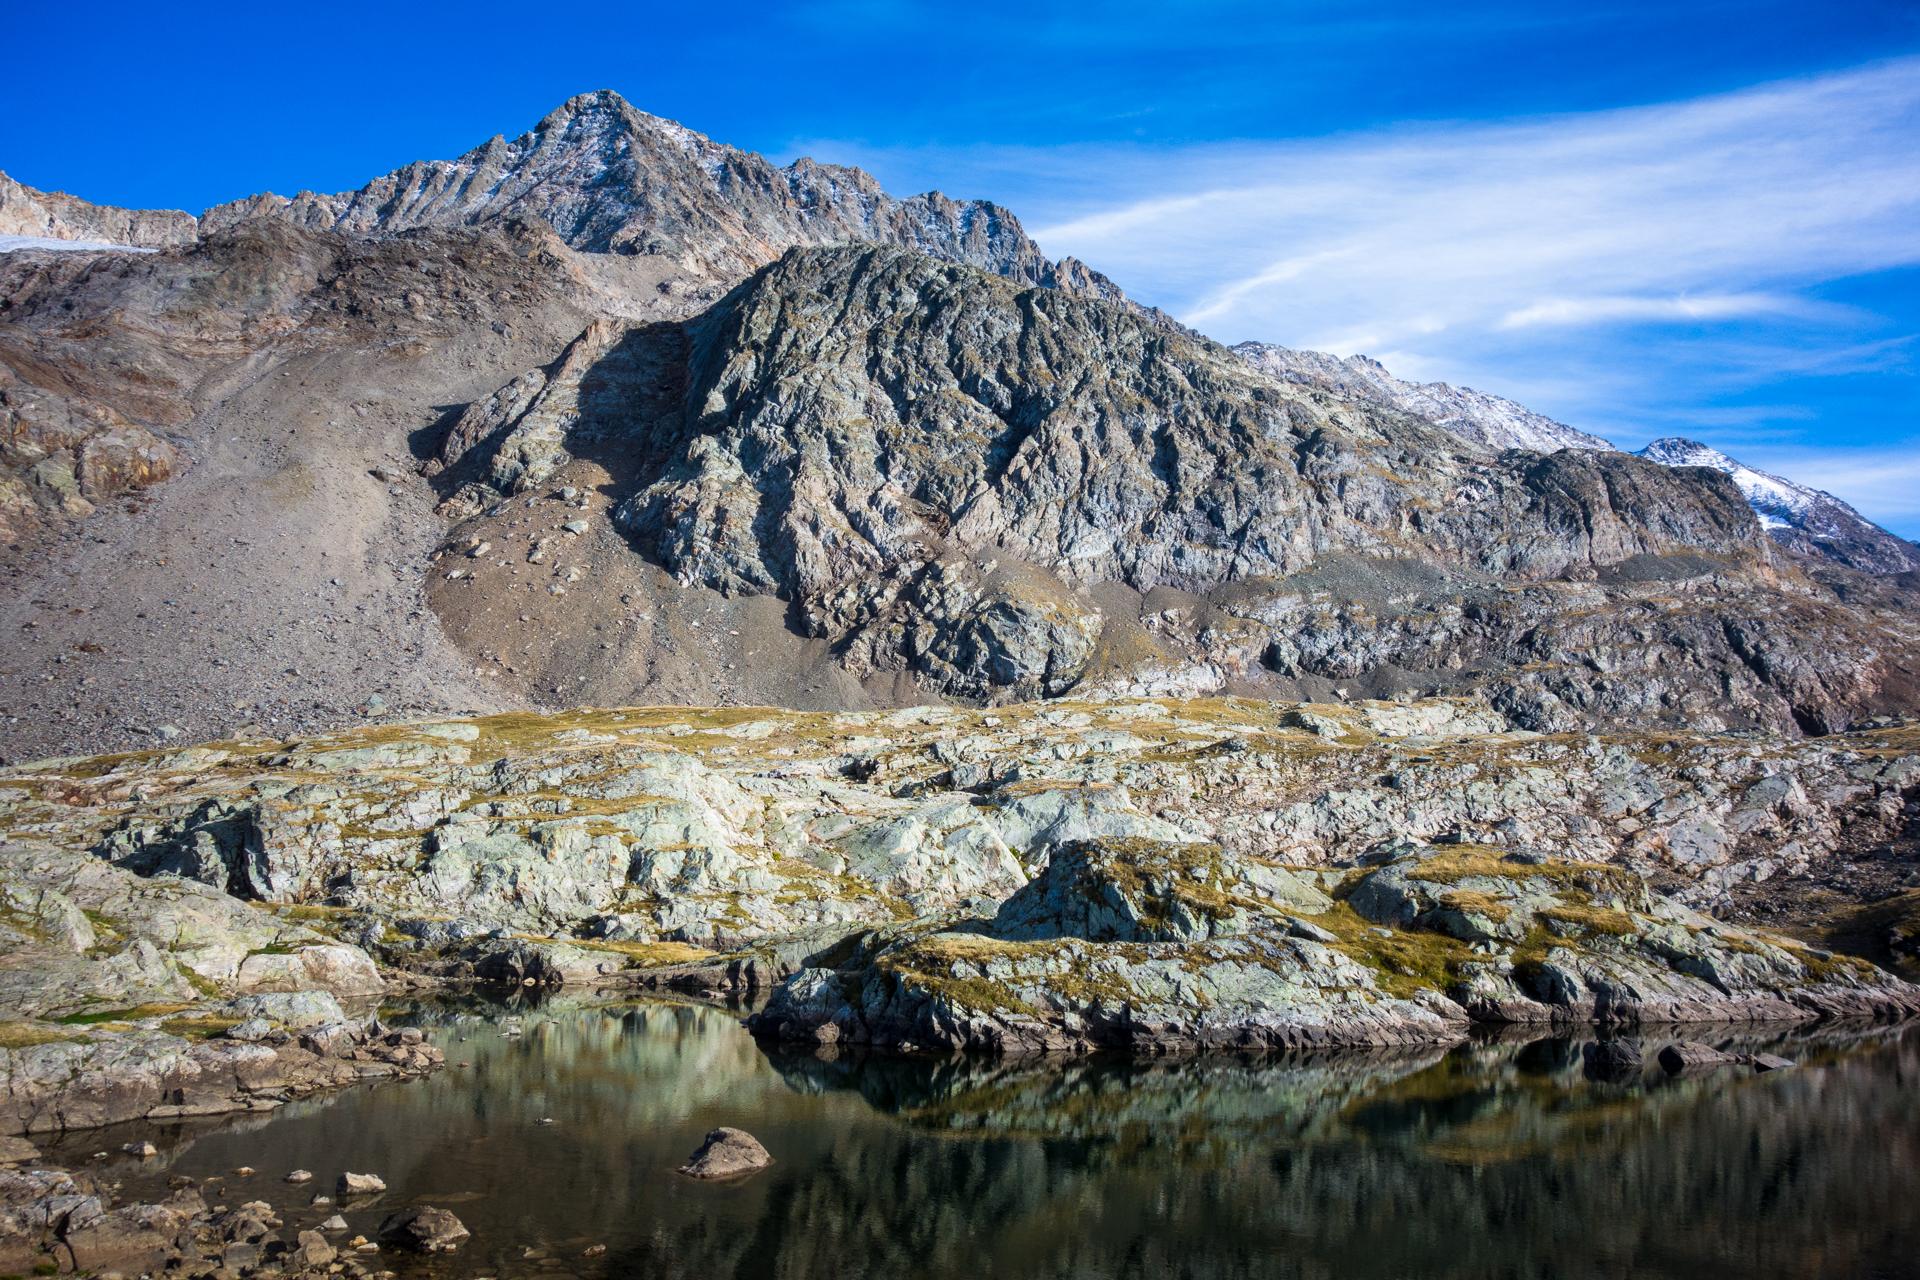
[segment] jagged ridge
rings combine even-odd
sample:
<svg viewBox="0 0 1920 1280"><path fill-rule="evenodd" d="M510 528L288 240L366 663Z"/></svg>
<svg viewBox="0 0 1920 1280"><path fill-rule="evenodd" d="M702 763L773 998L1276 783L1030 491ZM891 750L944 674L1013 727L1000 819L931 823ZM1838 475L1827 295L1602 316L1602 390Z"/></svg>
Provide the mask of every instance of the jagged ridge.
<svg viewBox="0 0 1920 1280"><path fill-rule="evenodd" d="M574 96L514 141L496 137L453 161L416 161L355 191L330 196L304 192L289 200L268 193L208 210L201 223L208 230L263 216L289 219L305 227L368 234L416 227L469 225L497 218L537 216L551 224L569 246L585 251L668 255L687 269L731 278L771 260L787 247L859 241L893 244L976 266L1024 282L1118 298L1112 283L1074 260L1051 263L1005 208L980 200L954 201L936 191L896 200L865 171L802 159L783 167L637 109L611 90Z"/></svg>
<svg viewBox="0 0 1920 1280"><path fill-rule="evenodd" d="M1232 349L1256 368L1287 380L1322 387L1344 398L1378 402L1432 422L1467 439L1495 448L1522 448L1548 453L1561 448L1612 449L1610 442L1537 413L1509 399L1439 382L1419 384L1393 377L1379 362L1362 354L1344 358L1322 352L1299 350L1258 342L1242 342Z"/></svg>

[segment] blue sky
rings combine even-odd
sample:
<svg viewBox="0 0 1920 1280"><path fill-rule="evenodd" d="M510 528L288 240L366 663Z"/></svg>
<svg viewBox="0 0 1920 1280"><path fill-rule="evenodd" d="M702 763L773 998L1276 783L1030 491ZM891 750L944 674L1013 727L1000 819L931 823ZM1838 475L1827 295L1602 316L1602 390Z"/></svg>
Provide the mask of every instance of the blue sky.
<svg viewBox="0 0 1920 1280"><path fill-rule="evenodd" d="M25 182L114 203L195 209L260 190L345 189L414 158L455 155L494 133L518 134L569 94L602 86L730 143L769 153L864 164L898 193L934 188L1008 204L1054 253L1074 253L1214 336L1369 352L1405 377L1446 379L1501 393L1630 447L1665 433L1703 438L1752 463L1831 489L1898 531L1920 537L1920 3L1821 3L1526 3L1006 4L918 5L841 0L764 7L628 6L587 11L489 4L341 6L280 12L102 4L62 17L53 5L21 6L6 23L17 56L0 84L0 166Z"/></svg>

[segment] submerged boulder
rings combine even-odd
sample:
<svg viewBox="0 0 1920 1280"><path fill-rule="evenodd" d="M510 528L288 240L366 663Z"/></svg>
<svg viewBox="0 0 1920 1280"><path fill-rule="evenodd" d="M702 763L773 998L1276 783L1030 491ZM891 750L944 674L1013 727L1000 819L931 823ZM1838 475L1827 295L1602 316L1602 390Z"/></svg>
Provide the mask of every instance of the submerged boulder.
<svg viewBox="0 0 1920 1280"><path fill-rule="evenodd" d="M755 1172L771 1164L773 1159L760 1142L745 1131L729 1127L721 1127L710 1131L701 1146L677 1172L696 1179L712 1180L736 1177Z"/></svg>
<svg viewBox="0 0 1920 1280"><path fill-rule="evenodd" d="M406 1209L389 1216L380 1226L377 1235L382 1242L420 1253L452 1252L470 1237L470 1232L453 1213L430 1204Z"/></svg>
<svg viewBox="0 0 1920 1280"><path fill-rule="evenodd" d="M1665 1046L1658 1054L1658 1060L1663 1070L1670 1075L1692 1074L1741 1064L1741 1057L1698 1042L1681 1042Z"/></svg>

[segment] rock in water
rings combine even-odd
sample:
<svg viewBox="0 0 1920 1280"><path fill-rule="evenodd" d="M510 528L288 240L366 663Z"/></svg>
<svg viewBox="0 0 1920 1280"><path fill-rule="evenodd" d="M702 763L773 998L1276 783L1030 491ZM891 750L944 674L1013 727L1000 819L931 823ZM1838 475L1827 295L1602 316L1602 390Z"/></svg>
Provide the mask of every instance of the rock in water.
<svg viewBox="0 0 1920 1280"><path fill-rule="evenodd" d="M337 1185L338 1194L344 1197L349 1196L378 1194L387 1191L387 1185L379 1175L348 1172L342 1172Z"/></svg>
<svg viewBox="0 0 1920 1280"><path fill-rule="evenodd" d="M759 1141L743 1130L721 1126L710 1132L701 1146L677 1172L691 1177L712 1180L739 1176L755 1172L772 1163L772 1158Z"/></svg>
<svg viewBox="0 0 1920 1280"><path fill-rule="evenodd" d="M333 1263L337 1256L336 1251L317 1230L304 1230L298 1233L297 1242L290 1256L297 1265L312 1268L324 1268Z"/></svg>
<svg viewBox="0 0 1920 1280"><path fill-rule="evenodd" d="M1619 1083L1638 1078L1643 1069L1644 1058L1641 1044L1636 1040L1615 1039L1586 1044L1583 1048L1583 1069L1588 1077L1596 1080Z"/></svg>
<svg viewBox="0 0 1920 1280"><path fill-rule="evenodd" d="M1773 1054L1762 1053L1748 1056L1747 1061L1758 1072L1768 1072L1793 1068L1797 1065L1794 1061Z"/></svg>
<svg viewBox="0 0 1920 1280"><path fill-rule="evenodd" d="M1659 1064L1669 1075L1680 1075L1704 1071L1739 1064L1739 1057L1697 1042L1681 1042L1663 1048L1658 1055Z"/></svg>
<svg viewBox="0 0 1920 1280"><path fill-rule="evenodd" d="M470 1233L455 1215L448 1211L432 1206L417 1206L392 1215L383 1222L378 1233L380 1239L389 1244L423 1253L451 1252L470 1237Z"/></svg>

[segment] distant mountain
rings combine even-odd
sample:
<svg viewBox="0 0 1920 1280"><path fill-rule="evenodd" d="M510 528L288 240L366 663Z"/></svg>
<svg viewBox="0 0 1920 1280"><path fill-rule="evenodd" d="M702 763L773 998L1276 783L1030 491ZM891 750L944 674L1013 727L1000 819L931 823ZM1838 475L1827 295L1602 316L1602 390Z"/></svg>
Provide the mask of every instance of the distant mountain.
<svg viewBox="0 0 1920 1280"><path fill-rule="evenodd" d="M1288 382L1317 387L1345 398L1381 405L1421 418L1464 438L1496 449L1519 448L1548 453L1560 449L1613 450L1612 443L1537 413L1509 399L1439 382L1418 384L1394 377L1380 362L1363 355L1348 357L1245 341L1232 349L1255 368ZM1774 542L1800 554L1830 559L1867 573L1889 574L1920 568L1920 548L1873 524L1852 507L1832 495L1751 468L1704 444L1668 437L1646 446L1638 455L1667 466L1701 466L1732 476Z"/></svg>
<svg viewBox="0 0 1920 1280"><path fill-rule="evenodd" d="M134 210L94 204L63 193L41 191L18 182L0 171L0 243L0 252L10 248L123 247L150 249L190 245L197 239L196 218L181 211Z"/></svg>
<svg viewBox="0 0 1920 1280"><path fill-rule="evenodd" d="M1658 439L1637 452L1641 456L1674 467L1707 467L1732 477L1775 540L1801 553L1831 558L1867 572L1885 574L1920 569L1920 548L1872 523L1848 504L1830 494L1751 468L1703 443L1675 437Z"/></svg>
<svg viewBox="0 0 1920 1280"><path fill-rule="evenodd" d="M862 241L901 247L984 269L1018 281L1118 299L1118 287L1073 259L1050 262L1009 211L988 201L955 201L937 192L895 199L863 170L800 159L783 167L636 108L609 90L574 96L517 139L496 137L452 161L418 161L342 194L259 195L206 211L201 228L208 232L260 217L284 218L308 229L364 234L422 227L460 227L507 218L535 216L550 224L569 247L586 252L663 255L681 269L710 276L736 276L771 261L788 248Z"/></svg>
<svg viewBox="0 0 1920 1280"><path fill-rule="evenodd" d="M1418 384L1394 377L1380 362L1361 354L1345 358L1322 352L1298 350L1257 342L1243 342L1232 349L1256 368L1291 382L1321 387L1340 396L1382 404L1426 420L1467 439L1496 448L1520 448L1549 453L1560 448L1611 449L1610 442L1534 412L1509 399L1439 382Z"/></svg>

